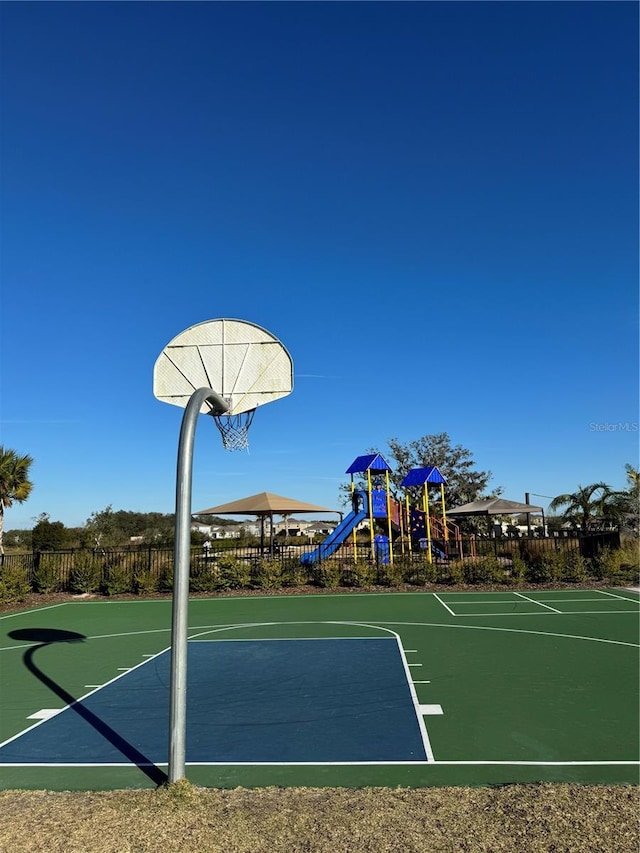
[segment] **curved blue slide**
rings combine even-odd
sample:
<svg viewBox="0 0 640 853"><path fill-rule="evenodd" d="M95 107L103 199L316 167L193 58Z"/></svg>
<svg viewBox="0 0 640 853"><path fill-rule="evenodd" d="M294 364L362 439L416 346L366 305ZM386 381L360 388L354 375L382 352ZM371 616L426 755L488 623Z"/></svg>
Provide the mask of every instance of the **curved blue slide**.
<svg viewBox="0 0 640 853"><path fill-rule="evenodd" d="M301 556L301 563L307 566L322 560L334 553L357 525L368 517L368 499L366 491L355 490L353 494L354 502L358 501L358 510L353 509L321 544L318 548Z"/></svg>

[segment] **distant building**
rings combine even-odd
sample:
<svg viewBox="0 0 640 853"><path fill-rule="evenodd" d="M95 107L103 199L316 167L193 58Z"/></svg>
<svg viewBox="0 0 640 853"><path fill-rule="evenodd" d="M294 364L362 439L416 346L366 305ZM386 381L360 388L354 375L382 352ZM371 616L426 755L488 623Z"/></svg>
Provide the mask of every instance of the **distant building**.
<svg viewBox="0 0 640 853"><path fill-rule="evenodd" d="M307 521L294 518L287 518L273 523L273 536L297 537L306 536L312 537L319 536L327 537L335 528L338 522L326 521ZM254 536L260 536L262 532L262 521L259 519L243 521L227 525L210 525L200 522L192 522L191 530L201 533L210 540L230 539L239 538L244 533ZM271 536L271 521L269 517L264 518L264 531L265 535Z"/></svg>
<svg viewBox="0 0 640 853"><path fill-rule="evenodd" d="M230 539L239 538L242 534L242 529L244 525L240 524L220 525L209 525L198 522L194 522L191 526L192 531L200 533L204 535L210 540Z"/></svg>
<svg viewBox="0 0 640 853"><path fill-rule="evenodd" d="M335 528L337 523L329 521L308 521L292 518L288 518L280 522L274 523L274 535L283 535L286 533L287 538L300 536L311 537L318 535L328 536Z"/></svg>

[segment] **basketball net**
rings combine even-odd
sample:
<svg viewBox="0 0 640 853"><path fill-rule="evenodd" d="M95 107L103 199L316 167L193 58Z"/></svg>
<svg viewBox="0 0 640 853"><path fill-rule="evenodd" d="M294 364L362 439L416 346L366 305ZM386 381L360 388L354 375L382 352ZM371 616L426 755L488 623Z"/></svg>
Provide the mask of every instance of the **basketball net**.
<svg viewBox="0 0 640 853"><path fill-rule="evenodd" d="M256 409L251 410L235 415L224 414L212 416L221 435L224 448L229 451L248 449L248 431L253 419Z"/></svg>

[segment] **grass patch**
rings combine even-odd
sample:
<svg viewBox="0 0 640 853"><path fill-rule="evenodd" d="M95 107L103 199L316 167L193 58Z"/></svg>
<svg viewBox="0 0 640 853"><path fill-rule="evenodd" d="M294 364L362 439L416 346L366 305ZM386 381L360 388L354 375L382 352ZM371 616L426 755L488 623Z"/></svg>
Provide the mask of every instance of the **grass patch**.
<svg viewBox="0 0 640 853"><path fill-rule="evenodd" d="M12 853L125 853L332 853L510 853L521 850L530 853L638 853L639 788L635 786L585 786L570 784L513 785L500 787L401 789L379 788L348 789L276 788L220 790L199 788L183 782L153 790L96 792L0 791L0 850Z"/></svg>

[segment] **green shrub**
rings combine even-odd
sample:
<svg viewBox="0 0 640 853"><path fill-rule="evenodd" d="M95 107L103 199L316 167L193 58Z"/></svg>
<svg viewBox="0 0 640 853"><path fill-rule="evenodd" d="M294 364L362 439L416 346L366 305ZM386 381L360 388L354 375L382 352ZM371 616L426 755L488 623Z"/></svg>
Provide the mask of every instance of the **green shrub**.
<svg viewBox="0 0 640 853"><path fill-rule="evenodd" d="M340 564L334 560L326 560L313 565L312 576L312 582L316 585L325 588L335 588L339 586L342 578L342 570Z"/></svg>
<svg viewBox="0 0 640 853"><path fill-rule="evenodd" d="M589 565L587 561L578 550L568 551L562 554L562 580L571 583L582 583L588 579L589 575L588 569Z"/></svg>
<svg viewBox="0 0 640 853"><path fill-rule="evenodd" d="M439 573L437 578L440 583L453 585L463 583L465 579L466 565L467 560L456 560L450 562L442 573Z"/></svg>
<svg viewBox="0 0 640 853"><path fill-rule="evenodd" d="M534 556L528 565L525 574L526 580L535 583L583 583L596 574L590 561L586 560L577 549L562 551L548 551Z"/></svg>
<svg viewBox="0 0 640 853"><path fill-rule="evenodd" d="M158 590L164 592L170 592L173 590L174 566L173 558L159 562L155 569L158 576Z"/></svg>
<svg viewBox="0 0 640 853"><path fill-rule="evenodd" d="M236 559L230 555L220 556L213 569L214 586L214 590L219 591L248 588L250 584L250 566L246 561Z"/></svg>
<svg viewBox="0 0 640 853"><path fill-rule="evenodd" d="M513 556L511 570L506 572L505 582L515 584L525 581L527 570L527 566L524 560L520 557Z"/></svg>
<svg viewBox="0 0 640 853"><path fill-rule="evenodd" d="M393 586L398 586L404 582L404 564L395 561L386 563L381 562L377 565L376 582L382 586L392 587Z"/></svg>
<svg viewBox="0 0 640 853"><path fill-rule="evenodd" d="M26 600L31 592L31 587L28 570L24 568L9 567L0 568L0 603L5 604L12 604Z"/></svg>
<svg viewBox="0 0 640 853"><path fill-rule="evenodd" d="M142 595L152 594L158 592L160 587L160 578L157 573L147 567L143 568L134 568L133 587L135 594Z"/></svg>
<svg viewBox="0 0 640 853"><path fill-rule="evenodd" d="M496 556L488 555L470 560L464 561L462 565L464 582L470 584L503 583L505 579L505 566Z"/></svg>
<svg viewBox="0 0 640 853"><path fill-rule="evenodd" d="M604 548L593 560L594 570L602 579L606 579L614 585L627 584L638 584L640 576L640 557L637 540L623 540L621 547L617 549Z"/></svg>
<svg viewBox="0 0 640 853"><path fill-rule="evenodd" d="M93 593L99 590L101 579L101 566L99 561L95 558L93 554L87 552L83 552L75 556L74 563L70 573L69 585L71 592L82 594Z"/></svg>
<svg viewBox="0 0 640 853"><path fill-rule="evenodd" d="M362 588L370 586L375 583L376 575L376 567L364 559L357 562L349 561L342 564L340 581L340 585L353 588Z"/></svg>
<svg viewBox="0 0 640 853"><path fill-rule="evenodd" d="M39 554L33 577L34 587L36 592L48 594L50 593L64 591L66 584L63 572L62 555L53 553L44 552Z"/></svg>
<svg viewBox="0 0 640 853"><path fill-rule="evenodd" d="M526 577L527 580L533 583L540 583L559 582L563 576L564 570L564 561L562 552L558 551L549 551L534 556L528 566Z"/></svg>
<svg viewBox="0 0 640 853"><path fill-rule="evenodd" d="M106 559L103 569L102 580L100 586L100 590L107 595L125 594L134 592L133 571L125 562L116 558Z"/></svg>
<svg viewBox="0 0 640 853"><path fill-rule="evenodd" d="M160 585L160 575L157 569L152 564L151 560L145 555L140 554L133 562L132 569L132 591L139 595L152 594L158 592Z"/></svg>
<svg viewBox="0 0 640 853"><path fill-rule="evenodd" d="M424 586L436 582L440 574L440 570L437 564L424 559L416 559L418 560L408 561L404 564L404 578L407 583L418 586Z"/></svg>
<svg viewBox="0 0 640 853"><path fill-rule="evenodd" d="M283 568L282 564L279 560L261 559L253 565L250 575L250 583L253 588L264 589L276 589L283 586Z"/></svg>
<svg viewBox="0 0 640 853"><path fill-rule="evenodd" d="M212 561L200 558L191 561L189 575L189 590L192 592L202 592L213 591L216 587L216 564Z"/></svg>
<svg viewBox="0 0 640 853"><path fill-rule="evenodd" d="M399 576L398 583L407 583L409 577L413 575L415 565L411 558L408 555L400 553L394 555L393 567L395 572L397 572Z"/></svg>
<svg viewBox="0 0 640 853"><path fill-rule="evenodd" d="M310 580L308 568L301 563L298 557L284 559L282 572L283 580L283 585L289 587L295 587L304 586L308 584Z"/></svg>

